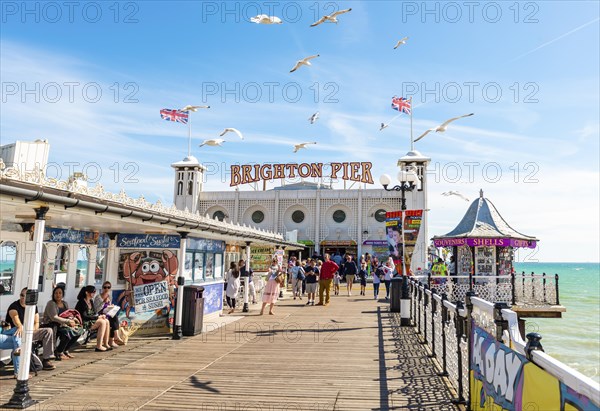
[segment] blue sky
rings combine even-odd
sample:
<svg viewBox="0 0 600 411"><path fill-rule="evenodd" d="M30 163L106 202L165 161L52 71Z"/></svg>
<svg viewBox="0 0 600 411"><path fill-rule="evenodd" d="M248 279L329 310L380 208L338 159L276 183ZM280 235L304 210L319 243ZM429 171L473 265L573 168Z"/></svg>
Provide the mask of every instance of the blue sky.
<svg viewBox="0 0 600 411"><path fill-rule="evenodd" d="M187 126L160 120L159 109L209 103L211 109L192 114L193 156L219 170L206 181L207 190L229 190L226 174L233 163L373 161L375 180L381 173L396 174L396 160L410 149L410 120L389 109L391 96L413 94L415 136L451 117L472 112L476 115L452 124L446 133L429 134L415 148L432 158L430 181L430 235L443 234L454 228L469 205L458 197L441 197L443 191L456 190L473 200L481 188L515 229L541 239L539 250L520 259L547 261L599 261L599 3L595 2L474 2L471 10L462 2L341 1L337 2L177 2L146 1L142 2L76 2L71 11L61 2L3 2L1 31L2 121L0 128L1 143L46 138L51 143L50 161L59 165L63 179L68 177L65 162L77 161L100 181L107 189L172 203L172 164L187 155ZM238 127L247 138L242 142L233 135L221 148L197 147L204 138L216 138L223 127ZM352 11L339 17L340 23L309 27L321 14L350 7ZM285 22L280 25L255 25L248 18L262 13L278 16ZM312 66L288 73L297 59L319 53ZM293 155L292 143L317 140L318 144ZM408 43L393 51L396 40L409 35ZM321 118L313 126L306 120L317 110ZM380 133L379 123L392 121L390 127Z"/></svg>

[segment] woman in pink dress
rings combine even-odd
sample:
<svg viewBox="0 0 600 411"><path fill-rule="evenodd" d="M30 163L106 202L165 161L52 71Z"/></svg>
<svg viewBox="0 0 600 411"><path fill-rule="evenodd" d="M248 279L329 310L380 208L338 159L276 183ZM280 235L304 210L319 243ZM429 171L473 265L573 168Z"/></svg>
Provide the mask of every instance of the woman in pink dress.
<svg viewBox="0 0 600 411"><path fill-rule="evenodd" d="M273 259L271 267L270 267L266 285L263 294L263 302L261 310L260 315L263 315L266 305L270 304L269 314L274 315L273 311L274 305L277 300L279 294L280 288L280 284L283 280L283 273L280 268L276 259Z"/></svg>

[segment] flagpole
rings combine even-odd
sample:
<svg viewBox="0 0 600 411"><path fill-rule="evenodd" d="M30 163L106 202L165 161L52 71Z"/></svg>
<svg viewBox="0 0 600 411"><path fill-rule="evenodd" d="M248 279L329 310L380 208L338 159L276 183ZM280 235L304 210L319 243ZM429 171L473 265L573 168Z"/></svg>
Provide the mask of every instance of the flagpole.
<svg viewBox="0 0 600 411"><path fill-rule="evenodd" d="M191 155L191 116L188 112L188 157L192 156Z"/></svg>
<svg viewBox="0 0 600 411"><path fill-rule="evenodd" d="M409 101L410 101L410 125L411 146L411 151L414 151L413 129L413 113L412 96Z"/></svg>

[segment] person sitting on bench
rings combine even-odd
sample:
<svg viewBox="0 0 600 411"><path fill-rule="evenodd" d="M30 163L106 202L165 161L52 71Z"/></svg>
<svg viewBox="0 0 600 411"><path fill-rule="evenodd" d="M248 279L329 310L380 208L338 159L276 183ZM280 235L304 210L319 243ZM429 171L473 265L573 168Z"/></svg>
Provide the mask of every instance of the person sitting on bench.
<svg viewBox="0 0 600 411"><path fill-rule="evenodd" d="M42 341L43 351L43 370L52 370L56 367L51 363L51 359L54 358L54 337L52 328L39 328L39 313L36 305L35 310L32 342ZM6 321L12 328L3 334L15 336L19 338L23 338L23 328L25 313L25 299L27 288L23 288L20 293L20 298L9 306L6 317Z"/></svg>
<svg viewBox="0 0 600 411"><path fill-rule="evenodd" d="M94 309L93 300L96 293L95 287L91 285L82 287L77 297L78 301L75 308L81 315L85 328L91 331L97 330L97 345L95 350L101 352L114 349L109 344L110 325L108 320L105 315L97 315Z"/></svg>

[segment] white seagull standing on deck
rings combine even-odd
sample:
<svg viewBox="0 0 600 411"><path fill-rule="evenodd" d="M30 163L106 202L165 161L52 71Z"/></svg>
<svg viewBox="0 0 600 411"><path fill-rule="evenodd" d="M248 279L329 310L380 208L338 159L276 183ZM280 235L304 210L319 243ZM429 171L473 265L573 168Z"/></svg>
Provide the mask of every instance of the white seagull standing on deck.
<svg viewBox="0 0 600 411"><path fill-rule="evenodd" d="M300 149L304 149L308 148L306 146L310 144L317 144L317 142L304 142L306 143L296 144L294 146L294 153L298 152Z"/></svg>
<svg viewBox="0 0 600 411"><path fill-rule="evenodd" d="M394 49L396 49L401 45L402 45L406 44L406 40L408 40L408 37L405 37L403 38L397 42L395 46L394 45Z"/></svg>
<svg viewBox="0 0 600 411"><path fill-rule="evenodd" d="M187 105L181 109L179 110L182 111L188 111L197 112L199 108L200 109L208 109L211 107L209 106L199 106Z"/></svg>
<svg viewBox="0 0 600 411"><path fill-rule="evenodd" d="M389 127L389 124L386 124L382 122L380 127L379 131L381 131L386 128Z"/></svg>
<svg viewBox="0 0 600 411"><path fill-rule="evenodd" d="M460 193L456 191L448 191L440 194L444 196L449 196L454 195L459 197L463 199L468 202L469 200L469 199Z"/></svg>
<svg viewBox="0 0 600 411"><path fill-rule="evenodd" d="M432 132L445 132L449 124L454 121L464 117L473 116L474 112L469 114L463 115L458 117L452 118L446 121L440 125L436 127L429 129L426 131L416 139L413 141L415 142L419 141L421 139L429 133Z"/></svg>
<svg viewBox="0 0 600 411"><path fill-rule="evenodd" d="M313 114L308 120L309 120L311 124L314 124L317 120L319 117L319 112L317 112Z"/></svg>
<svg viewBox="0 0 600 411"><path fill-rule="evenodd" d="M250 21L257 24L282 24L282 20L279 17L275 16L269 16L262 14L254 17L250 18Z"/></svg>
<svg viewBox="0 0 600 411"><path fill-rule="evenodd" d="M198 146L201 147L206 145L209 146L220 146L226 141L223 139L207 139L209 140L205 140Z"/></svg>
<svg viewBox="0 0 600 411"><path fill-rule="evenodd" d="M295 71L303 65L311 66L312 65L309 60L316 58L320 56L318 53L317 55L313 55L305 58L301 60L297 61L296 65L295 65L290 72L294 72Z"/></svg>
<svg viewBox="0 0 600 411"><path fill-rule="evenodd" d="M350 7L349 9L341 10L335 12L330 15L326 15L322 17L317 21L314 23L310 25L310 27L314 27L323 23L326 21L333 23L338 23L337 16L351 11L352 10Z"/></svg>
<svg viewBox="0 0 600 411"><path fill-rule="evenodd" d="M225 128L221 134L220 135L221 137L225 135L228 132L232 132L236 134L240 139L244 140L244 138L241 132L238 130L234 128Z"/></svg>

